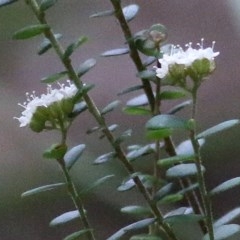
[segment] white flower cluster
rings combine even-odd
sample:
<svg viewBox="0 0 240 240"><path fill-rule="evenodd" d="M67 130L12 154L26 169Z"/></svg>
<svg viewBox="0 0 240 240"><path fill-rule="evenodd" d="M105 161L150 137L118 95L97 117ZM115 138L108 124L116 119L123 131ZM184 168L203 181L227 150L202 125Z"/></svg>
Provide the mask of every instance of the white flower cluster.
<svg viewBox="0 0 240 240"><path fill-rule="evenodd" d="M215 42L212 42L212 47L204 48L203 44L204 40L205 39L201 39L201 43L197 43L198 49L196 49L192 48L192 43L186 44L187 49L185 51L179 46L175 46L173 45L169 54L163 54L163 58L159 59L159 63L161 64L161 68L156 68L156 73L157 77L162 78L163 78L168 75L169 70L169 66L176 64L180 64L185 66L186 67L190 67L195 60L207 59L210 61L214 61L214 58L219 55L219 52L214 52L214 48Z"/></svg>
<svg viewBox="0 0 240 240"><path fill-rule="evenodd" d="M36 111L38 107L42 106L47 108L47 107L56 102L73 97L77 92L77 90L76 86L69 81L67 81L68 85L63 84L59 84L60 88L58 89L52 89L52 85L48 85L47 90L47 94L43 94L39 97L35 96L35 91L32 92L32 94L26 93L27 99L27 101L22 104L18 103L18 105L24 108L24 112L23 110L21 117L15 117L20 123L20 127L23 127L28 125L31 121L33 115Z"/></svg>

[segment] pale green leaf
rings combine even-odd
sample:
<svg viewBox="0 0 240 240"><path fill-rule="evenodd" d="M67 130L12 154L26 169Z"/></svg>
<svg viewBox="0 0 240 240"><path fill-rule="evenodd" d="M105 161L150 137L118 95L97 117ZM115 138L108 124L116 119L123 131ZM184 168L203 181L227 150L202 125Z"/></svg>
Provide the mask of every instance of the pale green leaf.
<svg viewBox="0 0 240 240"><path fill-rule="evenodd" d="M64 238L63 240L80 240L80 239L84 240L86 237L86 233L90 232L91 231L93 230L91 229L83 229L85 230L81 230L73 233Z"/></svg>
<svg viewBox="0 0 240 240"><path fill-rule="evenodd" d="M54 226L61 225L74 220L78 218L80 218L80 214L78 210L75 210L71 211L64 213L59 216L55 218L50 222L50 226Z"/></svg>
<svg viewBox="0 0 240 240"><path fill-rule="evenodd" d="M129 5L125 7L122 9L123 13L124 16L127 22L132 21L130 20L134 19L137 14L139 10L139 6L135 4L130 4L132 5Z"/></svg>

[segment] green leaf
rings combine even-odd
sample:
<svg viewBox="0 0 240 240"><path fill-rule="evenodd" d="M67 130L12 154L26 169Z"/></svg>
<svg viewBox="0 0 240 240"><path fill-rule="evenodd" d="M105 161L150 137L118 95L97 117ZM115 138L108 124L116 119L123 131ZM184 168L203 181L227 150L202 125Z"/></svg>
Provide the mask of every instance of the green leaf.
<svg viewBox="0 0 240 240"><path fill-rule="evenodd" d="M84 75L86 73L92 68L96 65L96 59L92 58L87 60L81 64L78 70L78 76L80 77Z"/></svg>
<svg viewBox="0 0 240 240"><path fill-rule="evenodd" d="M132 136L132 129L127 129L129 130L124 131L120 136L116 138L114 143L117 145L121 143L127 139Z"/></svg>
<svg viewBox="0 0 240 240"><path fill-rule="evenodd" d="M141 78L142 79L149 79L156 78L156 72L152 70L145 70L137 73L137 77Z"/></svg>
<svg viewBox="0 0 240 240"><path fill-rule="evenodd" d="M111 153L104 154L98 157L94 162L94 164L101 164L111 160L116 157L116 153L114 152L109 152Z"/></svg>
<svg viewBox="0 0 240 240"><path fill-rule="evenodd" d="M240 122L240 120L238 119L232 119L234 120L229 120L216 125L204 131L197 135L197 139L201 138L205 138L222 131L226 130L239 124Z"/></svg>
<svg viewBox="0 0 240 240"><path fill-rule="evenodd" d="M137 37L135 40L135 45L139 51L143 53L144 55L149 56L158 57L156 58L160 57L160 53L161 54L153 41L149 39L144 38L146 37L141 38L143 37Z"/></svg>
<svg viewBox="0 0 240 240"><path fill-rule="evenodd" d="M86 146L85 144L82 144L78 145L72 148L68 151L67 152L64 156L64 160L65 164L68 169L71 169L72 167L75 163L81 156L82 155L84 150L85 150Z"/></svg>
<svg viewBox="0 0 240 240"><path fill-rule="evenodd" d="M52 44L51 43L49 40L50 39L45 38L38 48L38 54L41 55L48 51L48 50L52 48ZM54 34L54 36L57 40L61 38L62 38L62 34Z"/></svg>
<svg viewBox="0 0 240 240"><path fill-rule="evenodd" d="M40 4L40 11L45 11L54 5L57 1L58 0L42 0Z"/></svg>
<svg viewBox="0 0 240 240"><path fill-rule="evenodd" d="M168 128L161 128L163 129L155 130L148 130L146 134L147 138L151 140L160 140L170 136L172 133L172 129Z"/></svg>
<svg viewBox="0 0 240 240"><path fill-rule="evenodd" d="M135 4L132 4L127 6L122 9L123 13L124 16L126 21L128 22L135 18L135 17L137 14L139 10L139 6Z"/></svg>
<svg viewBox="0 0 240 240"><path fill-rule="evenodd" d="M152 214L151 210L149 208L141 206L131 205L132 206L128 206L121 208L121 212L124 213L129 214L135 216L140 216L142 217L151 216Z"/></svg>
<svg viewBox="0 0 240 240"><path fill-rule="evenodd" d="M84 196L91 192L92 190L104 183L113 177L115 176L113 175L109 175L104 177L103 177L99 179L90 185L86 188L81 191L80 194L82 196Z"/></svg>
<svg viewBox="0 0 240 240"><path fill-rule="evenodd" d="M182 91L164 91L160 94L160 98L163 100L172 100L181 98L186 96L186 93Z"/></svg>
<svg viewBox="0 0 240 240"><path fill-rule="evenodd" d="M130 107L143 106L148 105L148 99L146 95L147 94L142 94L129 100L126 104L129 108L130 105Z"/></svg>
<svg viewBox="0 0 240 240"><path fill-rule="evenodd" d="M219 185L212 190L210 192L211 195L219 194L220 193L228 190L238 186L240 185L240 177L236 177L236 178L231 179L224 182Z"/></svg>
<svg viewBox="0 0 240 240"><path fill-rule="evenodd" d="M169 216L165 218L164 217L164 222L165 222L172 225L172 224L179 223L185 223L185 224L194 222L198 222L203 219L203 216L202 215L194 214L180 214L182 215L177 215Z"/></svg>
<svg viewBox="0 0 240 240"><path fill-rule="evenodd" d="M219 227L214 229L214 240L225 240L229 239L229 238L234 236L238 233L240 232L240 226L237 224L229 224L227 225L223 225ZM204 236L203 240L210 240L209 235L210 234L208 234Z"/></svg>
<svg viewBox="0 0 240 240"><path fill-rule="evenodd" d="M189 163L187 164L180 164L170 168L166 171L166 176L169 178L180 178L184 177L193 176L197 174L197 169L195 164L193 163ZM202 165L201 167L201 171L204 172L205 170L205 169Z"/></svg>
<svg viewBox="0 0 240 240"><path fill-rule="evenodd" d="M51 147L44 151L46 152L43 153L43 157L49 159L62 159L67 151L67 147L66 145L58 144L53 144Z"/></svg>
<svg viewBox="0 0 240 240"><path fill-rule="evenodd" d="M81 113L88 109L88 107L85 101L81 101L81 102L75 104L73 110L68 116L70 118L74 118L80 114Z"/></svg>
<svg viewBox="0 0 240 240"><path fill-rule="evenodd" d="M193 161L195 159L195 155L178 155L180 156L175 156L162 159L158 160L157 164L160 166L164 167L168 167L174 165L174 164L188 161Z"/></svg>
<svg viewBox="0 0 240 240"><path fill-rule="evenodd" d="M158 201L158 204L168 204L177 202L182 200L184 196L181 194L177 193L175 194L171 194L167 195Z"/></svg>
<svg viewBox="0 0 240 240"><path fill-rule="evenodd" d="M72 210L74 211L70 211L63 214L55 218L51 221L49 225L52 226L54 226L61 225L74 220L78 218L80 218L80 214L78 210Z"/></svg>
<svg viewBox="0 0 240 240"><path fill-rule="evenodd" d="M68 72L66 71L61 71L63 72L59 72L47 77L42 78L41 81L44 83L53 83L60 79L61 78L65 77L66 76Z"/></svg>
<svg viewBox="0 0 240 240"><path fill-rule="evenodd" d="M160 200L168 194L173 190L174 185L173 183L169 183L167 184L158 190L154 196L154 201L158 201Z"/></svg>
<svg viewBox="0 0 240 240"><path fill-rule="evenodd" d="M133 107L129 106L131 107L127 107L123 108L123 112L130 115L141 115L139 116L145 115L149 115L151 114L151 110L148 109L143 107L139 107L135 106L137 107L131 106Z"/></svg>
<svg viewBox="0 0 240 240"><path fill-rule="evenodd" d="M0 0L0 7L1 7L12 4L13 3L17 1L18 0Z"/></svg>
<svg viewBox="0 0 240 240"><path fill-rule="evenodd" d="M117 48L119 49L114 49L106 51L101 54L101 56L106 57L117 56L127 54L129 53L129 49L127 48Z"/></svg>
<svg viewBox="0 0 240 240"><path fill-rule="evenodd" d="M88 38L85 36L81 36L76 42L69 45L65 51L63 58L65 59L71 56L74 51L80 46L86 42L87 42Z"/></svg>
<svg viewBox="0 0 240 240"><path fill-rule="evenodd" d="M145 234L139 234L141 235L136 235L131 237L130 240L162 240L162 238L158 236L151 235Z"/></svg>
<svg viewBox="0 0 240 240"><path fill-rule="evenodd" d="M42 33L46 30L50 28L49 27L47 24L36 24L38 25L33 25L25 27L15 32L13 36L13 39L18 39L16 40L25 39L31 38L38 35Z"/></svg>
<svg viewBox="0 0 240 240"><path fill-rule="evenodd" d="M186 140L182 142L176 147L175 151L176 150L177 155L182 156L190 155L194 155L195 154L194 151L192 143L190 140ZM199 138L198 143L200 147L201 148L205 143L205 139L200 139Z"/></svg>
<svg viewBox="0 0 240 240"><path fill-rule="evenodd" d="M170 114L174 114L178 112L186 107L190 106L192 104L192 100L189 100L185 101L177 105L170 109L167 113Z"/></svg>
<svg viewBox="0 0 240 240"><path fill-rule="evenodd" d="M155 57L149 56L151 57L147 57L143 62L143 65L146 67L150 65L155 62L156 62L157 58Z"/></svg>
<svg viewBox="0 0 240 240"><path fill-rule="evenodd" d="M153 152L153 151L150 145L145 145L147 146L144 146L140 148L134 150L128 153L127 156L126 156L129 161L132 161L138 158L151 152Z"/></svg>
<svg viewBox="0 0 240 240"><path fill-rule="evenodd" d="M145 228L152 224L153 222L154 224L155 219L153 218L148 218L143 220L142 220L129 225L121 229L112 235L111 237L107 238L107 240L117 240L119 239L129 231L137 230L140 229Z"/></svg>
<svg viewBox="0 0 240 240"><path fill-rule="evenodd" d="M104 115L109 112L113 111L115 108L119 106L121 102L118 100L116 100L110 103L105 107L102 109L101 114Z"/></svg>
<svg viewBox="0 0 240 240"><path fill-rule="evenodd" d="M51 184L43 186L29 190L21 194L21 197L29 197L27 196L38 194L46 191L53 190L60 187L65 185L65 183L58 183L54 184Z"/></svg>
<svg viewBox="0 0 240 240"><path fill-rule="evenodd" d="M93 230L91 229L83 229L85 230L81 230L73 233L64 238L63 240L78 240L82 239L84 240L86 236L84 235L88 232L90 232Z"/></svg>
<svg viewBox="0 0 240 240"><path fill-rule="evenodd" d="M230 222L236 218L240 216L240 207L238 207L234 209L227 213L223 216L214 222L214 225L213 223L214 228L221 227L219 226L224 225Z"/></svg>
<svg viewBox="0 0 240 240"><path fill-rule="evenodd" d="M188 121L182 119L178 117L173 115L162 114L160 115L155 116L149 120L146 124L146 128L150 130L155 130L168 128L173 129L188 129Z"/></svg>
<svg viewBox="0 0 240 240"><path fill-rule="evenodd" d="M189 187L184 188L177 193L182 194L183 194L183 195L188 192L192 191L197 188L199 187L199 183L195 183L188 186Z"/></svg>
<svg viewBox="0 0 240 240"><path fill-rule="evenodd" d="M119 93L118 92L118 96L124 95L124 94L132 92L138 90L143 89L143 85L135 85L137 86L130 87L124 90Z"/></svg>
<svg viewBox="0 0 240 240"><path fill-rule="evenodd" d="M103 17L115 15L114 14L115 11L113 10L105 10L107 11L98 12L93 14L88 17L92 18Z"/></svg>

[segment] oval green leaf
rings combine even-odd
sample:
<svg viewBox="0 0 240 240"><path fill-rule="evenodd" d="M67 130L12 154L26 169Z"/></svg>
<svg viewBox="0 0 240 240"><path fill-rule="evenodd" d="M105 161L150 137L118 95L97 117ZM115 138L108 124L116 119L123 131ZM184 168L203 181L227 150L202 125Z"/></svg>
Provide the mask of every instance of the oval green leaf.
<svg viewBox="0 0 240 240"><path fill-rule="evenodd" d="M94 162L94 164L101 164L111 160L115 158L116 157L116 153L114 152L109 152L111 153L104 154L98 157Z"/></svg>
<svg viewBox="0 0 240 240"><path fill-rule="evenodd" d="M13 36L13 39L17 39L18 40L31 38L38 35L42 33L46 30L50 28L49 27L47 24L36 24L38 25L33 25L25 27L15 32Z"/></svg>
<svg viewBox="0 0 240 240"><path fill-rule="evenodd" d="M212 190L210 192L211 195L214 195L228 190L238 186L240 185L240 177L236 177L236 178L231 179L224 182L219 185Z"/></svg>
<svg viewBox="0 0 240 240"><path fill-rule="evenodd" d="M156 72L152 70L145 70L137 73L137 77L138 77L142 79L151 79L156 77Z"/></svg>
<svg viewBox="0 0 240 240"><path fill-rule="evenodd" d="M0 0L0 7L2 7L13 3L17 1L18 0Z"/></svg>
<svg viewBox="0 0 240 240"><path fill-rule="evenodd" d="M171 194L167 195L158 201L158 204L166 204L175 203L182 200L184 196L181 194L177 193L175 194Z"/></svg>
<svg viewBox="0 0 240 240"><path fill-rule="evenodd" d="M195 164L194 163L190 163L188 164L180 164L170 168L166 171L166 176L169 178L180 178L189 176L193 176L197 174L197 169ZM205 170L205 169L202 165L201 167L201 171L204 172Z"/></svg>
<svg viewBox="0 0 240 240"><path fill-rule="evenodd" d="M151 110L143 107L136 107L132 106L134 107L127 107L123 108L123 112L130 115L137 115L142 116L149 115L151 114Z"/></svg>
<svg viewBox="0 0 240 240"><path fill-rule="evenodd" d="M104 115L112 111L117 107L119 106L121 102L118 100L116 100L110 103L105 107L102 109L101 114Z"/></svg>
<svg viewBox="0 0 240 240"><path fill-rule="evenodd" d="M88 232L92 231L92 229L83 229L85 230L81 230L73 233L64 238L63 240L78 240L83 239L83 240L87 237L84 235Z"/></svg>
<svg viewBox="0 0 240 240"><path fill-rule="evenodd" d="M160 166L164 167L168 167L173 165L177 163L182 163L188 161L193 161L195 159L195 155L178 155L180 156L175 156L162 159L158 160L157 164Z"/></svg>
<svg viewBox="0 0 240 240"><path fill-rule="evenodd" d="M204 131L197 135L197 139L201 138L205 138L222 131L226 130L239 124L240 122L240 120L238 119L232 119L234 120L229 120L216 125Z"/></svg>
<svg viewBox="0 0 240 240"><path fill-rule="evenodd" d="M53 190L57 188L61 187L65 185L65 183L57 183L55 184L51 184L43 186L29 190L21 194L21 197L29 197L27 196L38 194L46 191Z"/></svg>
<svg viewBox="0 0 240 240"><path fill-rule="evenodd" d="M129 161L132 161L142 156L151 153L149 152L153 152L153 151L150 145L145 145L147 146L144 146L140 148L134 150L128 153L127 156L126 156Z"/></svg>
<svg viewBox="0 0 240 240"><path fill-rule="evenodd" d="M120 96L137 90L143 89L143 85L135 85L137 86L130 87L126 89L125 89L118 93L118 96Z"/></svg>
<svg viewBox="0 0 240 240"><path fill-rule="evenodd" d="M101 56L106 57L116 56L128 54L129 53L129 49L127 48L117 48L119 49L114 49L106 51L101 54Z"/></svg>
<svg viewBox="0 0 240 240"><path fill-rule="evenodd" d="M219 227L214 229L214 239L217 240L226 240L240 232L240 226L237 224L230 224L226 225L223 225ZM208 234L204 236L203 240L210 240L209 236Z"/></svg>
<svg viewBox="0 0 240 240"><path fill-rule="evenodd" d="M56 73L50 76L42 78L41 81L44 83L53 83L60 79L61 78L65 77L66 76L68 72L66 71L61 71L63 72Z"/></svg>
<svg viewBox="0 0 240 240"><path fill-rule="evenodd" d="M105 10L107 11L103 11L95 13L89 16L91 18L103 17L115 15L114 14L115 11L113 10Z"/></svg>
<svg viewBox="0 0 240 240"><path fill-rule="evenodd" d="M164 91L160 94L160 98L163 100L173 100L185 97L186 95L186 93L182 91Z"/></svg>
<svg viewBox="0 0 240 240"><path fill-rule="evenodd" d="M124 213L129 214L135 216L140 216L142 217L151 216L152 214L151 210L149 208L141 206L131 205L132 206L128 206L121 208L121 212Z"/></svg>
<svg viewBox="0 0 240 240"><path fill-rule="evenodd" d="M44 54L46 52L53 47L52 46L52 45L50 41L48 40L50 39L45 38L38 48L38 52L36 52L40 55ZM55 39L57 39L57 40L61 38L62 36L62 34L54 34Z"/></svg>
<svg viewBox="0 0 240 240"><path fill-rule="evenodd" d="M49 225L52 226L54 226L61 225L74 220L78 218L80 218L80 214L78 210L72 210L74 211L70 211L63 214L55 218L51 221Z"/></svg>
<svg viewBox="0 0 240 240"><path fill-rule="evenodd" d="M129 100L126 104L129 108L130 107L143 106L148 105L148 99L146 95L147 94L142 94L140 95Z"/></svg>
<svg viewBox="0 0 240 240"><path fill-rule="evenodd" d="M165 138L170 136L172 133L172 129L168 128L161 128L163 129L153 130L148 130L146 134L147 138L151 140L161 140Z"/></svg>
<svg viewBox="0 0 240 240"><path fill-rule="evenodd" d="M203 216L198 214L180 214L182 215L177 215L169 216L165 218L164 217L164 222L165 222L172 225L172 224L179 223L188 223L197 222L203 219Z"/></svg>
<svg viewBox="0 0 240 240"><path fill-rule="evenodd" d="M170 109L167 113L170 114L174 114L180 111L186 107L190 106L192 104L192 100L189 100L185 101L177 105Z"/></svg>
<svg viewBox="0 0 240 240"><path fill-rule="evenodd" d="M43 154L43 157L49 159L62 159L67 151L67 147L66 145L58 144L53 144L50 148L46 149Z"/></svg>
<svg viewBox="0 0 240 240"><path fill-rule="evenodd" d="M78 145L70 149L64 156L64 160L65 164L68 169L71 169L72 167L75 163L81 156L82 155L84 150L85 150L86 146L85 144L82 144Z"/></svg>
<svg viewBox="0 0 240 240"><path fill-rule="evenodd" d="M87 60L81 64L78 70L78 76L80 77L84 75L86 73L92 68L96 65L96 59L92 58Z"/></svg>
<svg viewBox="0 0 240 240"><path fill-rule="evenodd" d="M149 120L146 124L146 128L150 130L165 129L165 128L178 129L188 129L188 121L182 119L178 117L173 115L162 114L160 115L155 116Z"/></svg>

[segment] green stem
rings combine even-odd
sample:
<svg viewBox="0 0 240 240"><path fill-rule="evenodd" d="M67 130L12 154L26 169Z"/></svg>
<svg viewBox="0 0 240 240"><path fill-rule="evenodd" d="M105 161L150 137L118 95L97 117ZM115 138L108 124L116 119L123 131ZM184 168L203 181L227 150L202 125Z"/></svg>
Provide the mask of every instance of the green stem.
<svg viewBox="0 0 240 240"><path fill-rule="evenodd" d="M103 131L103 132L114 149L119 159L122 163L127 171L130 175L136 172L133 167L126 157L126 156L120 145L115 143L116 141L110 130L108 128L104 118L101 114L91 97L86 93L83 97L88 107L89 112L91 113ZM62 47L58 41L55 37L51 29L46 29L44 32L45 37L50 41L52 45L68 73L69 78L73 81L76 86L80 89L83 85L82 81L79 78L73 67L69 58L64 58L64 51ZM152 201L151 197L148 191L143 184L139 177L134 177L133 179L139 191L145 199L157 220L165 231L169 237L169 240L178 240L174 233L169 225L163 222L163 218L162 214L154 201ZM47 24L44 14L40 10L36 0L25 0L27 4L29 4L36 16L38 20L41 24ZM143 83L147 86L148 92L147 94L151 100L152 103L152 95L153 97L152 91L150 95L151 88L149 89L150 84ZM70 183L70 189L73 195L75 190L73 190ZM138 54L136 50L131 54ZM74 197L75 201L76 200L80 199ZM67 172L63 169L65 175Z"/></svg>
<svg viewBox="0 0 240 240"><path fill-rule="evenodd" d="M59 159L57 160L60 165L64 176L67 184L67 188L75 207L79 212L82 223L83 223L84 229L89 230L86 233L88 240L95 240L95 238L92 230L87 217L82 200L78 194L74 184L72 180L68 170L67 167L66 167L63 159Z"/></svg>
<svg viewBox="0 0 240 240"><path fill-rule="evenodd" d="M199 188L205 214L206 218L206 226L209 236L209 240L214 240L213 223L213 218L212 213L211 204L206 186L204 174L202 170L202 160L200 150L200 146L198 141L196 138L196 131L195 126L190 132L190 138L196 157L195 162L198 174L197 176L198 178ZM192 119L195 119L196 112L197 98L197 91L198 87L196 85L194 89L193 87L192 95L193 101L192 115Z"/></svg>

